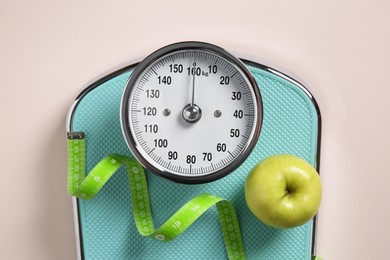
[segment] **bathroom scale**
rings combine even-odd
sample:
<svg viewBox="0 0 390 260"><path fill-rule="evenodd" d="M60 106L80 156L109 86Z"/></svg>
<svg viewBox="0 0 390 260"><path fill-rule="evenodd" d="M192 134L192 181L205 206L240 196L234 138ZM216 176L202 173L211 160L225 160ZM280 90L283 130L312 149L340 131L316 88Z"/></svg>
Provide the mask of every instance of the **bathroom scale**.
<svg viewBox="0 0 390 260"><path fill-rule="evenodd" d="M67 118L67 131L69 139L77 139L72 151L82 152L81 167L91 174L99 168L103 159L114 164L122 161L127 167L116 166L104 181L98 175L90 179L100 185L99 192L91 190L73 197L78 259L113 259L117 260L136 259L283 259L310 260L315 254L316 218L295 228L279 229L270 227L262 223L250 212L245 201L244 188L247 175L257 163L270 156L278 154L292 154L304 159L319 171L321 120L317 103L305 84L295 76L266 62L238 58L221 48L211 44L199 42L181 42L164 47L153 53L139 63L128 65L103 77L84 89L74 101ZM213 200L198 216L187 223L180 221L169 223L169 228L178 232L170 237L169 233L148 233L151 226L165 226L167 220L178 214L191 218L188 212L199 212L202 198ZM234 253L238 247L245 252L245 257ZM153 224L145 223L152 219L142 218L144 214L152 216ZM145 234L141 236L139 228L145 226ZM233 217L236 226L228 225ZM129 171L133 171L135 177L130 177ZM222 233L231 228L231 233ZM187 213L181 212L187 206ZM78 146L82 139L82 149ZM193 198L200 199L195 204Z"/></svg>

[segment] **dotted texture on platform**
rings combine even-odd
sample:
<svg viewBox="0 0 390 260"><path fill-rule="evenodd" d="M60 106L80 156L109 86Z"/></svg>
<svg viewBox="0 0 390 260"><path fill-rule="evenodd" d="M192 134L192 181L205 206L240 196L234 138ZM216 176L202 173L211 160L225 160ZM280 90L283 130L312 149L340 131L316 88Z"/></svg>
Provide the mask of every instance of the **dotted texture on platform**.
<svg viewBox="0 0 390 260"><path fill-rule="evenodd" d="M226 198L233 203L238 216L248 259L277 260L310 260L311 222L293 229L281 230L265 226L252 215L246 205L244 197L244 185L247 174L257 162L273 154L285 153L294 154L303 158L313 164L315 163L318 119L315 108L309 98L301 89L287 81L260 69L248 66L257 81L263 98L264 112L263 126L258 143L249 157L237 170L226 177L211 183L199 185L187 185L170 182L149 173L147 174L154 224L157 228L191 198L200 193L207 192ZM185 232L175 240L167 243L143 237L137 232L132 214L127 174L123 166L108 182L98 195L91 201L79 200L80 217L83 248L85 260L170 259L227 259L216 208L212 207ZM87 173L103 158L112 153L132 156L122 136L120 124L120 102L125 83L132 72L128 71L107 81L90 91L82 98L73 114L72 131L85 131L87 150Z"/></svg>

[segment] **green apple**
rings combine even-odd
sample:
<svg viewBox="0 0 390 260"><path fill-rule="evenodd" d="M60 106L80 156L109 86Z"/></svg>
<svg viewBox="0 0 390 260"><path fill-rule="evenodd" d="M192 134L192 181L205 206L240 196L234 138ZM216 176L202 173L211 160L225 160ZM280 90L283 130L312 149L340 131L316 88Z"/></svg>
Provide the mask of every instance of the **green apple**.
<svg viewBox="0 0 390 260"><path fill-rule="evenodd" d="M252 169L247 178L245 186L245 198L250 211L260 220L264 223L273 227L280 228L286 228L298 226L303 224L310 220L317 212L321 201L322 193L322 189L319 176L315 169L306 161L298 157L291 155L284 154L269 157L258 164Z"/></svg>

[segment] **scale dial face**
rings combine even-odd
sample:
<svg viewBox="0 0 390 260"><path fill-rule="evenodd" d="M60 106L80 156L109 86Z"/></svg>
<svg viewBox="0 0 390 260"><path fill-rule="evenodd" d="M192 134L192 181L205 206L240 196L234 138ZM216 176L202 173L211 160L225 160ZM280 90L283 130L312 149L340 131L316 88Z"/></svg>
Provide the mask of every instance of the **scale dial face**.
<svg viewBox="0 0 390 260"><path fill-rule="evenodd" d="M240 60L217 46L205 43L195 42L183 42L167 46L153 53L138 65L127 84L122 98L121 117L122 129L126 140L134 156L151 172L177 182L193 184L209 182L220 178L235 170L248 156L257 142L260 131L262 119L262 101L256 82Z"/></svg>

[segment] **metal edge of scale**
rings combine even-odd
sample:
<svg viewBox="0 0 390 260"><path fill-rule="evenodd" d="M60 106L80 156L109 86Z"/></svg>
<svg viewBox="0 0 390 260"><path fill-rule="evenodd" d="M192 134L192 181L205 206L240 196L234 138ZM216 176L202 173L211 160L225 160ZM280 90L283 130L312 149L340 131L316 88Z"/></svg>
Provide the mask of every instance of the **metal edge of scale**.
<svg viewBox="0 0 390 260"><path fill-rule="evenodd" d="M317 138L316 149L315 167L318 173L320 169L320 152L321 146L322 120L320 110L317 102L305 83L295 75L285 69L278 66L268 61L262 60L255 57L251 57L246 59L239 58L244 64L253 66L268 72L284 79L299 87L308 96L315 108L318 118ZM104 76L99 78L93 83L86 86L76 98L68 112L66 120L66 132L72 132L72 121L74 112L82 98L99 85L111 79L136 67L139 61L135 61L126 65L119 69L109 72ZM79 206L79 199L75 197L72 197L73 210L74 216L75 233L77 256L77 260L83 260L84 258L81 229L79 221L80 217ZM311 240L310 243L312 256L316 255L316 234L318 213L313 220ZM243 54L239 55L243 57Z"/></svg>

